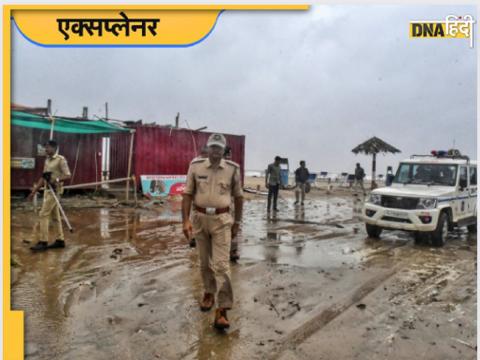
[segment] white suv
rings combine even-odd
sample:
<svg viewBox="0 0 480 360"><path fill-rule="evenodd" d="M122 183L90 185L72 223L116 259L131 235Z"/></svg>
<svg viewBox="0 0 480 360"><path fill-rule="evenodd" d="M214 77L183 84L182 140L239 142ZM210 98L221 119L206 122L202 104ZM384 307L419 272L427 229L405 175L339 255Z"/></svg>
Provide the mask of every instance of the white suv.
<svg viewBox="0 0 480 360"><path fill-rule="evenodd" d="M366 224L366 230L369 236L375 238L379 237L383 229L398 229L414 232L416 241L429 236L434 246L443 246L448 232L455 226L467 226L470 232L476 232L477 220L477 179L476 162L471 161L465 156L461 156L457 149L456 151L432 151L432 155L415 155L408 159L401 162L394 178L391 186L376 189L372 191L362 210L362 217Z"/></svg>

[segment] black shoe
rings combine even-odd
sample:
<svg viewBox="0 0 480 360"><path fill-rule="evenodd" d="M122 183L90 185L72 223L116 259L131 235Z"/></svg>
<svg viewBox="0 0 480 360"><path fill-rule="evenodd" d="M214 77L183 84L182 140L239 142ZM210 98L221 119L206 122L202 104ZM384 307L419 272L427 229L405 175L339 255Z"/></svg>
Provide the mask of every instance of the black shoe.
<svg viewBox="0 0 480 360"><path fill-rule="evenodd" d="M298 201L296 201L295 200L294 205L298 205Z"/></svg>
<svg viewBox="0 0 480 360"><path fill-rule="evenodd" d="M37 244L29 248L33 251L46 251L48 249L48 245L46 241L38 241Z"/></svg>
<svg viewBox="0 0 480 360"><path fill-rule="evenodd" d="M189 243L189 245L191 248L195 248L196 246L196 242L195 238L192 238Z"/></svg>
<svg viewBox="0 0 480 360"><path fill-rule="evenodd" d="M276 208L273 209L274 212L278 212L279 210Z"/></svg>
<svg viewBox="0 0 480 360"><path fill-rule="evenodd" d="M63 240L58 239L52 244L48 245L49 250L50 249L59 248L65 248L65 241Z"/></svg>
<svg viewBox="0 0 480 360"><path fill-rule="evenodd" d="M232 262L236 262L238 261L240 257L237 250L232 250L230 253L230 261Z"/></svg>
<svg viewBox="0 0 480 360"><path fill-rule="evenodd" d="M304 204L305 203L301 202L301 206L304 206Z"/></svg>

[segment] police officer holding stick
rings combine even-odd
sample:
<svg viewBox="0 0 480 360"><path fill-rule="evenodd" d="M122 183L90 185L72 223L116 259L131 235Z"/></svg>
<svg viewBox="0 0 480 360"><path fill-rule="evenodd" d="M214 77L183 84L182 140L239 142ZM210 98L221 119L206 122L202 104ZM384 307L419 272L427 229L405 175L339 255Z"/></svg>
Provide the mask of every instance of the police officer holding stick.
<svg viewBox="0 0 480 360"><path fill-rule="evenodd" d="M63 192L63 181L70 179L71 175L66 159L57 153L58 146L57 142L53 140L49 140L45 145L45 151L47 156L44 166L44 171L41 178L33 185L32 192L28 195L28 200L32 199L42 186L45 187L42 207L39 214L39 219L35 225L33 235L38 241L35 245L31 247L31 251L43 251L53 248L65 248L65 243L60 210L54 196L50 191L54 190L58 199ZM48 245L48 239L49 221L51 217L57 224L55 240L52 244ZM40 227L40 232L37 231Z"/></svg>

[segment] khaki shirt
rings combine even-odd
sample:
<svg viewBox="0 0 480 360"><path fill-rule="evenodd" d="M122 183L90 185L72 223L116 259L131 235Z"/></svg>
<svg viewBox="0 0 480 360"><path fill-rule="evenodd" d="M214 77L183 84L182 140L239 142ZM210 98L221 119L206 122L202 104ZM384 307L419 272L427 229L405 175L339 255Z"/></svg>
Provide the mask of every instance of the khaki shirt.
<svg viewBox="0 0 480 360"><path fill-rule="evenodd" d="M51 157L47 157L45 161L44 168L43 172L50 172L52 173L51 177L52 181L62 176L67 176L71 175L66 159L61 155L55 154ZM63 183L60 184L60 189L56 189L61 193Z"/></svg>
<svg viewBox="0 0 480 360"><path fill-rule="evenodd" d="M209 207L220 208L225 208L231 206L231 197L242 197L243 193L240 180L240 169L239 165L231 161L222 159L215 169L208 158L206 159L196 159L191 162L188 172L184 194L192 195L194 205L205 208Z"/></svg>
<svg viewBox="0 0 480 360"><path fill-rule="evenodd" d="M268 184L271 185L281 185L281 169L279 165L277 167L274 162L273 164L269 164L267 169L266 176L268 176Z"/></svg>

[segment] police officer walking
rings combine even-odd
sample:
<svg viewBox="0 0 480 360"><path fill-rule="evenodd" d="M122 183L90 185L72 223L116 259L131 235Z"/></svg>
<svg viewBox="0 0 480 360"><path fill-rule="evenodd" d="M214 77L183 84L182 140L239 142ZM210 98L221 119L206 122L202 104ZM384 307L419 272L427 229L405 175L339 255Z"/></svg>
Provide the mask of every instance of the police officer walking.
<svg viewBox="0 0 480 360"><path fill-rule="evenodd" d="M66 159L57 153L58 146L56 141L50 139L45 145L45 151L47 155L44 166L44 171L42 176L33 186L32 191L28 197L29 201L42 186L45 186L43 202L39 215L39 219L34 228L34 236L38 241L35 245L31 247L31 251L43 251L52 248L65 248L64 236L60 211L53 195L48 187L47 181L54 190L58 199L63 193L63 181L70 179L71 175ZM49 221L51 217L57 223L56 234L54 243L48 245L48 239ZM40 233L38 233L38 227L40 227Z"/></svg>
<svg viewBox="0 0 480 360"><path fill-rule="evenodd" d="M239 165L229 160L222 159L227 141L222 134L212 134L208 140L208 159L196 159L191 162L187 176L186 186L183 195L182 208L183 232L187 239L195 237L199 253L201 273L205 292L199 308L203 311L208 311L214 306L216 296L218 304L215 314L214 326L219 329L229 328L229 322L226 311L231 309L233 305L233 294L229 262L231 239L237 235L242 217L243 195L240 177L240 169ZM234 220L230 212L232 195L234 200ZM193 203L193 212L192 221L190 221L190 212Z"/></svg>

